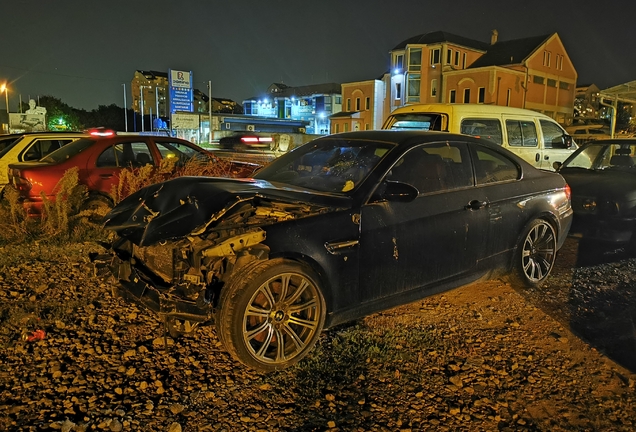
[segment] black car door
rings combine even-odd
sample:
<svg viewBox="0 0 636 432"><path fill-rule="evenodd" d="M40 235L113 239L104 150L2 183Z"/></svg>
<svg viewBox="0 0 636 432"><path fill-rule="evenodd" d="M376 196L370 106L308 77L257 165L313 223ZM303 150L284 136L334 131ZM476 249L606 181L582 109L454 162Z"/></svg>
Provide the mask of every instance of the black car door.
<svg viewBox="0 0 636 432"><path fill-rule="evenodd" d="M363 301L385 297L427 285L433 286L474 270L478 257L485 251L488 228L488 214L484 188L475 188L472 166L467 145L459 142L444 142L416 146L403 155L386 175L386 180L407 183L416 187L420 193L415 199L409 202L398 202L372 198L361 210L360 227L360 284Z"/></svg>

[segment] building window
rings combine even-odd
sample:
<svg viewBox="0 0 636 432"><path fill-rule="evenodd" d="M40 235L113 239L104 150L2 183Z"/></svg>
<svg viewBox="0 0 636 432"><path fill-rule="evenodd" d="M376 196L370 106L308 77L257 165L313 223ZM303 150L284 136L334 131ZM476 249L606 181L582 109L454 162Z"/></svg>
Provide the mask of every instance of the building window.
<svg viewBox="0 0 636 432"><path fill-rule="evenodd" d="M409 51L409 60L408 71L420 71L422 62L422 48L411 48Z"/></svg>
<svg viewBox="0 0 636 432"><path fill-rule="evenodd" d="M535 75L533 77L533 83L540 84L544 84L544 77L539 76Z"/></svg>
<svg viewBox="0 0 636 432"><path fill-rule="evenodd" d="M559 88L565 90L569 90L569 83L560 81L562 82L559 82Z"/></svg>
<svg viewBox="0 0 636 432"><path fill-rule="evenodd" d="M340 131L340 126L337 122L335 125L335 133L339 133Z"/></svg>
<svg viewBox="0 0 636 432"><path fill-rule="evenodd" d="M402 54L396 54L394 58L394 69L400 70L401 72L404 66L403 63L404 59L404 55Z"/></svg>
<svg viewBox="0 0 636 432"><path fill-rule="evenodd" d="M431 96L436 96L437 92L437 79L432 79L431 82Z"/></svg>
<svg viewBox="0 0 636 432"><path fill-rule="evenodd" d="M457 51L455 53L454 65L457 66L459 65L460 53L461 52Z"/></svg>
<svg viewBox="0 0 636 432"><path fill-rule="evenodd" d="M478 92L478 103L484 103L485 101L485 87L479 87Z"/></svg>
<svg viewBox="0 0 636 432"><path fill-rule="evenodd" d="M365 123L365 130L370 130L370 125L367 123Z"/></svg>
<svg viewBox="0 0 636 432"><path fill-rule="evenodd" d="M462 65L462 69L466 69L467 63L467 55L465 52L463 55Z"/></svg>
<svg viewBox="0 0 636 432"><path fill-rule="evenodd" d="M344 123L344 132L348 132L349 130L349 125L348 123Z"/></svg>
<svg viewBox="0 0 636 432"><path fill-rule="evenodd" d="M397 100L401 100L401 83L396 83L395 94L395 99Z"/></svg>
<svg viewBox="0 0 636 432"><path fill-rule="evenodd" d="M408 78L407 97L407 102L420 102L420 74L409 74Z"/></svg>
<svg viewBox="0 0 636 432"><path fill-rule="evenodd" d="M430 64L432 65L439 64L440 62L440 49L438 48L431 50L430 55Z"/></svg>
<svg viewBox="0 0 636 432"><path fill-rule="evenodd" d="M506 102L506 106L510 106L511 98L511 89L508 89L507 91Z"/></svg>
<svg viewBox="0 0 636 432"><path fill-rule="evenodd" d="M543 60L543 66L550 67L551 59L551 52L547 51L544 51Z"/></svg>
<svg viewBox="0 0 636 432"><path fill-rule="evenodd" d="M244 114L247 115L251 115L252 113L252 102L245 102L244 107Z"/></svg>
<svg viewBox="0 0 636 432"><path fill-rule="evenodd" d="M449 103L455 103L456 101L456 90L450 90L449 95Z"/></svg>
<svg viewBox="0 0 636 432"><path fill-rule="evenodd" d="M547 79L547 86L552 87L557 87L557 83L556 80L552 79Z"/></svg>
<svg viewBox="0 0 636 432"><path fill-rule="evenodd" d="M451 49L447 49L446 63L449 64L451 64L452 60L452 51Z"/></svg>
<svg viewBox="0 0 636 432"><path fill-rule="evenodd" d="M335 97L335 103L337 104L341 104L341 95L340 97L339 95Z"/></svg>
<svg viewBox="0 0 636 432"><path fill-rule="evenodd" d="M351 111L351 99L349 98L347 98L346 103L346 111L349 112Z"/></svg>
<svg viewBox="0 0 636 432"><path fill-rule="evenodd" d="M468 88L464 89L464 95L463 102L466 103L470 103L470 90L471 89Z"/></svg>
<svg viewBox="0 0 636 432"><path fill-rule="evenodd" d="M369 110L370 108L370 98L368 97L366 97L365 102L365 110Z"/></svg>
<svg viewBox="0 0 636 432"><path fill-rule="evenodd" d="M360 100L360 98L356 98L356 111L360 111L361 107Z"/></svg>

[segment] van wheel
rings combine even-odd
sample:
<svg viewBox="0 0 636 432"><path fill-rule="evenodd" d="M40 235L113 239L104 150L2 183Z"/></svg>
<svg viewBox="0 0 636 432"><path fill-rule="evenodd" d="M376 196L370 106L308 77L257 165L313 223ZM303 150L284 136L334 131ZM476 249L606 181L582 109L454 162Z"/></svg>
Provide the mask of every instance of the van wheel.
<svg viewBox="0 0 636 432"><path fill-rule="evenodd" d="M556 235L553 226L545 220L541 219L535 220L527 227L515 252L514 257L512 272L510 276L510 282L514 285L519 285L532 288L540 287L545 281L554 266L557 250Z"/></svg>

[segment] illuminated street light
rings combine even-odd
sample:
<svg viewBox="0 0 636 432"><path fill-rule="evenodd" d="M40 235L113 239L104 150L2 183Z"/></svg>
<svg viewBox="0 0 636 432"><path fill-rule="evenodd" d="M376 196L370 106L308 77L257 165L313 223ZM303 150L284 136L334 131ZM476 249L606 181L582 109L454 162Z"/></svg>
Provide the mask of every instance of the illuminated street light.
<svg viewBox="0 0 636 432"><path fill-rule="evenodd" d="M9 122L9 111L8 92L8 88L6 83L5 83L0 86L0 93L4 92L5 94L6 109L7 115L7 134L9 131L9 126L8 128Z"/></svg>

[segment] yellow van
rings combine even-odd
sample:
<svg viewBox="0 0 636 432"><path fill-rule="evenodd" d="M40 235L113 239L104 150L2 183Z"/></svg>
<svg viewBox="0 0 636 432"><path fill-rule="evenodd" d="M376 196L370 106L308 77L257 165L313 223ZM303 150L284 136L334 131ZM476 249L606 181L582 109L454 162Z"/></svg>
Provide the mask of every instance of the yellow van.
<svg viewBox="0 0 636 432"><path fill-rule="evenodd" d="M457 104L439 103L437 104L415 104L396 109L389 115L382 128L401 130L415 129L441 131L466 134L490 140L506 148L538 168L554 171L554 162L563 162L577 147L572 138L555 120L543 114L525 109L479 104Z"/></svg>

